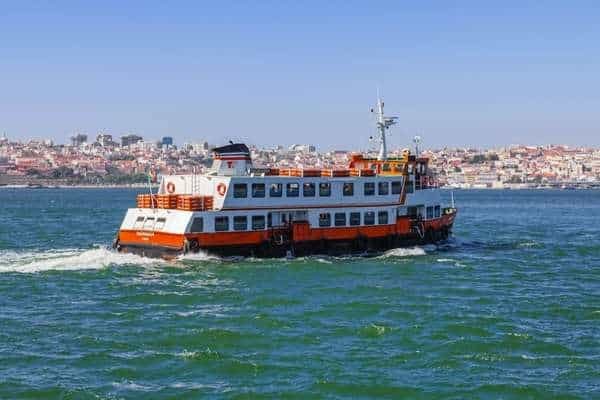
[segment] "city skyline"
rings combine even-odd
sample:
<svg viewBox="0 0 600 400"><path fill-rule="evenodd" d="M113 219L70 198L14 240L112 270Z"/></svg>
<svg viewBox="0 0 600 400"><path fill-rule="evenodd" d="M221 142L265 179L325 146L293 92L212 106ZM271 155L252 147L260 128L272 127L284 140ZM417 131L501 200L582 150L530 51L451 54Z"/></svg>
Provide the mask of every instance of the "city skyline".
<svg viewBox="0 0 600 400"><path fill-rule="evenodd" d="M134 133L149 137L173 136L180 144L202 138L214 143L241 140L263 146L273 143L294 143L299 137L328 149L339 147L352 138L353 147L366 149L374 125L368 109L374 104L378 86L386 102L386 112L401 117L389 140L393 146L407 146L415 134L423 137L430 148L474 146L488 148L515 143L563 143L573 146L599 146L599 54L596 50L600 29L596 22L600 12L597 3L579 1L576 5L557 2L534 3L514 2L492 7L473 2L403 4L382 2L376 7L359 3L219 3L180 2L167 5L156 2L87 4L72 2L3 4L0 28L4 56L0 71L0 131L18 139L51 137L64 144L74 132L123 134Z"/></svg>

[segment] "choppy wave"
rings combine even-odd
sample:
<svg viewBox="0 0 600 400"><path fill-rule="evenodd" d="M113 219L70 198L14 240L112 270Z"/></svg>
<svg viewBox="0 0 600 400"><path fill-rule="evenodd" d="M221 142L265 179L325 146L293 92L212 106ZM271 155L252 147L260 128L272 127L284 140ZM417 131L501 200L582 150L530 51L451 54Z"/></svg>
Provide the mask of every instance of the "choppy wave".
<svg viewBox="0 0 600 400"><path fill-rule="evenodd" d="M10 272L29 273L33 273L54 270L70 270L99 269L116 265L146 265L159 263L161 260L151 259L131 254L118 253L104 248L98 248L89 250L77 249L66 249L56 250L20 252L10 251L0 251L0 273Z"/></svg>

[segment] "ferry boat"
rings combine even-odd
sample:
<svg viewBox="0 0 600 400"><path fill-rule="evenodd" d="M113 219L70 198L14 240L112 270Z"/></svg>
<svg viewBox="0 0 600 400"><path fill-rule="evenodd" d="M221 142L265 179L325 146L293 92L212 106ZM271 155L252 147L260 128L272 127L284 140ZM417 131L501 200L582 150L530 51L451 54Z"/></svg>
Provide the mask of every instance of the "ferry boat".
<svg viewBox="0 0 600 400"><path fill-rule="evenodd" d="M145 256L170 258L189 253L203 252L220 256L289 257L314 254L337 255L373 255L389 249L437 242L447 239L451 232L457 211L453 204L444 207L436 178L428 168L428 159L404 150L401 157L387 157L386 131L397 122L397 117L384 116L384 103L379 98L375 109L380 148L377 158L369 158L359 154L352 155L348 167L341 169L274 168L264 169L253 168L250 151L244 143L233 143L213 149L213 163L206 173L162 176L157 194L141 194L137 196L137 207L128 209L113 244L117 251L135 253Z"/></svg>

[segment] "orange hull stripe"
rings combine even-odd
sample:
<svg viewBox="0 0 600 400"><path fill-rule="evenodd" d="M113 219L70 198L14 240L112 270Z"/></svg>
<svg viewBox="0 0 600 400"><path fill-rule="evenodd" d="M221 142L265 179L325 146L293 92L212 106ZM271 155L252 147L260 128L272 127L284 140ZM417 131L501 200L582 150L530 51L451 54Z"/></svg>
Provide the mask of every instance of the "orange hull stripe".
<svg viewBox="0 0 600 400"><path fill-rule="evenodd" d="M181 234L177 234L161 232L140 231L132 230L121 230L119 233L119 241L123 244L163 246L173 248L182 248L183 246L185 237Z"/></svg>
<svg viewBox="0 0 600 400"><path fill-rule="evenodd" d="M258 245L270 239L272 231L268 230L258 231L221 232L211 233L181 234L128 230L120 230L119 239L122 244L127 244L153 246L161 246L173 248L182 248L186 239L197 239L201 247L247 245ZM352 240L360 237L371 238L379 238L397 234L403 236L411 233L411 224L409 218L397 218L396 224L350 227L309 228L308 223L298 223L293 226L293 242L328 240ZM423 221L423 227L427 230L439 230L453 223L454 215L445 215L435 220Z"/></svg>

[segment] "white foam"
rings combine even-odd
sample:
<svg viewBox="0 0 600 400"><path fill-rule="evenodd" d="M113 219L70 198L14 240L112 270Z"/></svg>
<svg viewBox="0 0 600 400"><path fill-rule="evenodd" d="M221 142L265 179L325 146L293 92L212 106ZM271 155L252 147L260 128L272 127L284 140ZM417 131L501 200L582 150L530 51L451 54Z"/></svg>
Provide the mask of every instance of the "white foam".
<svg viewBox="0 0 600 400"><path fill-rule="evenodd" d="M0 273L7 272L32 273L53 270L70 270L99 269L114 265L141 264L146 265L159 263L160 260L151 259L131 254L119 253L103 248L97 248L88 250L67 249L42 251L38 252L26 252L0 251Z"/></svg>
<svg viewBox="0 0 600 400"><path fill-rule="evenodd" d="M410 248L399 248L391 249L387 251L380 257L384 258L391 257L400 257L421 256L426 255L426 251L420 247L414 247Z"/></svg>
<svg viewBox="0 0 600 400"><path fill-rule="evenodd" d="M217 256L209 254L203 251L200 251L196 253L191 253L183 254L177 257L177 260L186 261L212 261L221 260L221 258Z"/></svg>

